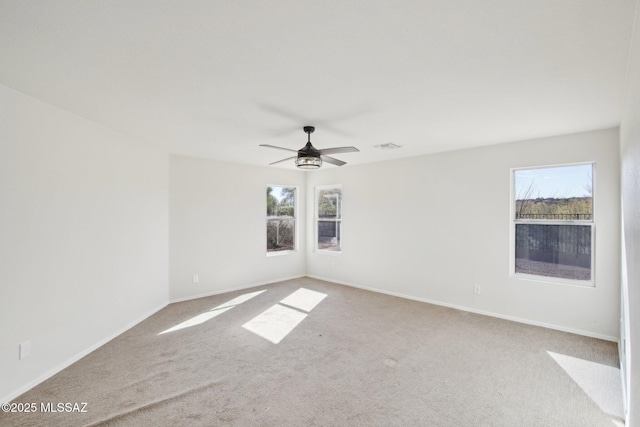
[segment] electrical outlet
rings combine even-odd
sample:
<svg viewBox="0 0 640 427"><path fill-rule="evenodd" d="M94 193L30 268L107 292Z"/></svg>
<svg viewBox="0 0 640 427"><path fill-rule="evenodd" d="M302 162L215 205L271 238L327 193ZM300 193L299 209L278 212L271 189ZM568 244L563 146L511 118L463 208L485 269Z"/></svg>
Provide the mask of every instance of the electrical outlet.
<svg viewBox="0 0 640 427"><path fill-rule="evenodd" d="M198 283L199 281L199 277L198 275L194 275L193 278L193 283Z"/></svg>
<svg viewBox="0 0 640 427"><path fill-rule="evenodd" d="M480 285L477 285L477 284L473 286L473 293L477 295L480 295L481 291L481 289Z"/></svg>

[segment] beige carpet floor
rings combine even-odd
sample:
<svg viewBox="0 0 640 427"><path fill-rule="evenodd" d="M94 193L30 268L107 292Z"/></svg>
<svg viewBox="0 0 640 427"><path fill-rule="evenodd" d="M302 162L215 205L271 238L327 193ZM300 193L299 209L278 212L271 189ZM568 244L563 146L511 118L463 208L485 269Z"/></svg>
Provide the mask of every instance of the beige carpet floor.
<svg viewBox="0 0 640 427"><path fill-rule="evenodd" d="M37 413L0 414L1 426L70 426L93 425L136 426L606 426L621 425L617 348L614 343L355 289L307 278L236 292L172 304L13 401L38 404ZM41 413L39 404L77 403L86 402L85 412Z"/></svg>

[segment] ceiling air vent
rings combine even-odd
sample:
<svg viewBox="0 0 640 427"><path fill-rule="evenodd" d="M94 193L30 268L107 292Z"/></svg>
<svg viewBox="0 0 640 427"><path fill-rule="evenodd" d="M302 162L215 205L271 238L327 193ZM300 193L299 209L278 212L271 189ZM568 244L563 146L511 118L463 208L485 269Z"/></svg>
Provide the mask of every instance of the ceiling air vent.
<svg viewBox="0 0 640 427"><path fill-rule="evenodd" d="M383 150L389 150L398 149L402 147L391 142L389 143L374 146L375 149L376 148Z"/></svg>

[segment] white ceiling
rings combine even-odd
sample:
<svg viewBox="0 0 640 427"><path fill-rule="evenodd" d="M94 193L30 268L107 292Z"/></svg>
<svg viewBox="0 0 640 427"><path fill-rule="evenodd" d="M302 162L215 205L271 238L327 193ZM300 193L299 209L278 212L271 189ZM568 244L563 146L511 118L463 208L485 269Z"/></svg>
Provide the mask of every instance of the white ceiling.
<svg viewBox="0 0 640 427"><path fill-rule="evenodd" d="M302 125L316 125L311 141L318 148L354 145L362 152L334 155L351 165L489 144L617 126L620 119L636 0L490 0L316 1L130 0L44 1L0 0L0 83L135 138L164 147L177 154L262 165L287 157L286 152L257 146L265 143L299 150L307 140ZM403 148L386 152L372 147L391 142ZM293 161L272 167L294 168Z"/></svg>

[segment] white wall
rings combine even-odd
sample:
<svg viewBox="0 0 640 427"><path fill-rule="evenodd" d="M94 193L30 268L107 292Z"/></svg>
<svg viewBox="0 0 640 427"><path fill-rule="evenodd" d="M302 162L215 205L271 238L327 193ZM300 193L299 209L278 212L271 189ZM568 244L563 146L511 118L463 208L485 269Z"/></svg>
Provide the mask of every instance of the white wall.
<svg viewBox="0 0 640 427"><path fill-rule="evenodd" d="M604 130L444 153L395 161L344 168L330 168L307 175L307 190L311 195L316 185L343 184L343 253L337 257L313 252L313 225L308 221L308 275L415 298L614 340L618 333L620 274L618 129ZM573 286L510 278L510 168L595 161L595 196L596 236L595 287ZM473 295L473 284L481 285L481 295ZM312 201L307 209L313 213Z"/></svg>
<svg viewBox="0 0 640 427"><path fill-rule="evenodd" d="M623 249L626 260L626 268L622 275L626 280L623 287L628 312L626 333L627 349L627 379L629 392L627 399L630 405L626 426L631 427L640 426L640 77L640 18L640 7L636 10L634 34L631 45L631 54L629 63L626 99L620 131L621 141L621 183L624 245Z"/></svg>
<svg viewBox="0 0 640 427"><path fill-rule="evenodd" d="M298 186L298 218L305 218L305 173L274 168L240 165L171 155L170 164L170 265L171 301L175 301L223 292L305 275L306 265L304 221L298 225L299 248L298 252L277 256L266 256L266 186L271 185ZM193 275L199 275L199 283L193 283Z"/></svg>
<svg viewBox="0 0 640 427"><path fill-rule="evenodd" d="M168 297L168 155L162 150L145 145L0 85L0 278L0 402L11 399L164 305ZM18 344L30 340L31 356L18 361Z"/></svg>

